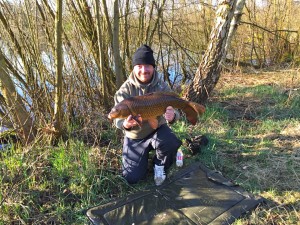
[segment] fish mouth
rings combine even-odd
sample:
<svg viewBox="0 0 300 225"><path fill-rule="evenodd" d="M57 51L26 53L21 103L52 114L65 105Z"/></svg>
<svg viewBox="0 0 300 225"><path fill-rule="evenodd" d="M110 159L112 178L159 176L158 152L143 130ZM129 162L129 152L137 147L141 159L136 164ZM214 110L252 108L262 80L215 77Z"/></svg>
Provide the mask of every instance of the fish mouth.
<svg viewBox="0 0 300 225"><path fill-rule="evenodd" d="M109 112L108 116L107 116L110 121L114 120L113 119L110 113Z"/></svg>

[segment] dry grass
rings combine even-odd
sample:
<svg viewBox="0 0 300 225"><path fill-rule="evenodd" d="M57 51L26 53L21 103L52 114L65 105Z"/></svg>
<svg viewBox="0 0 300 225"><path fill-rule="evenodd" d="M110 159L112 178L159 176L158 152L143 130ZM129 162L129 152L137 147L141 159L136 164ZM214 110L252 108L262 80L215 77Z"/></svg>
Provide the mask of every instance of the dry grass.
<svg viewBox="0 0 300 225"><path fill-rule="evenodd" d="M300 110L300 73L298 69L289 71L265 72L251 74L224 74L220 80L210 103L218 105L227 116L216 118L208 118L206 126L211 126L205 131L213 135L215 140L215 157L219 160L213 162L213 166L220 170L244 188L265 198L267 203L261 205L247 216L241 219L237 220L235 224L300 224Z"/></svg>
<svg viewBox="0 0 300 225"><path fill-rule="evenodd" d="M300 69L288 70L268 71L261 71L254 73L232 74L226 74L228 73L223 74L215 90L219 90L231 88L238 86L246 87L253 86L257 86L262 84L265 85L270 85L274 86L276 85L287 89L300 88Z"/></svg>

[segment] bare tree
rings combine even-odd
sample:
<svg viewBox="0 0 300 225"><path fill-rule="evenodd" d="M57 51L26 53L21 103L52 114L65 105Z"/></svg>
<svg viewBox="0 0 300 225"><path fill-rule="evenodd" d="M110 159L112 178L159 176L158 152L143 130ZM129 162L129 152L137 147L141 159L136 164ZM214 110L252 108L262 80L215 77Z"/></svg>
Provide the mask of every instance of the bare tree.
<svg viewBox="0 0 300 225"><path fill-rule="evenodd" d="M233 17L235 8L236 0L220 0L217 8L216 15L215 24L210 36L210 40L209 44L193 80L187 88L185 92L185 98L197 102L205 102L216 85L219 79L222 66L223 59L225 54L226 54L225 49L226 44L231 22Z"/></svg>
<svg viewBox="0 0 300 225"><path fill-rule="evenodd" d="M63 92L63 61L62 40L62 35L63 31L62 24L62 12L63 10L62 5L62 0L57 0L56 3L56 9L55 26L55 30L56 56L56 71L55 90L55 94L54 115L54 125L55 131L58 135L58 137L61 133L62 123L63 108L62 106Z"/></svg>
<svg viewBox="0 0 300 225"><path fill-rule="evenodd" d="M32 141L33 141L36 130L33 126L33 121L31 118L30 114L26 109L25 105L23 103L22 98L17 91L13 82L9 74L8 73L6 64L4 58L3 54L0 50L0 89L3 94L1 102L4 102L7 107L9 115L12 121L12 123L24 145Z"/></svg>
<svg viewBox="0 0 300 225"><path fill-rule="evenodd" d="M244 8L246 1L247 0L237 0L237 1L233 18L231 22L230 31L229 29L228 37L226 43L225 50L226 54L229 50L231 42L233 37L236 32L238 26L241 20L242 14L242 12ZM226 57L226 55L223 56Z"/></svg>
<svg viewBox="0 0 300 225"><path fill-rule="evenodd" d="M124 72L126 68L130 68L131 66L131 56L129 46L129 41L130 43L129 36L129 20L130 4L130 0L126 0L125 4L124 27L123 26L124 35L123 39L124 53L123 62Z"/></svg>
<svg viewBox="0 0 300 225"><path fill-rule="evenodd" d="M105 77L104 64L104 51L102 45L103 47L102 33L101 24L100 13L100 9L98 0L95 0L96 10L97 31L98 40L99 56L99 64L98 62L99 68L99 75L101 79L100 87L103 99L103 103L107 108L108 104L108 94L107 89L108 91L107 82L107 81Z"/></svg>
<svg viewBox="0 0 300 225"><path fill-rule="evenodd" d="M120 15L119 14L119 0L114 0L114 14L113 33L113 45L114 63L115 67L116 85L118 89L122 84L124 81L124 77L122 73L123 73L121 60L120 53L119 32Z"/></svg>

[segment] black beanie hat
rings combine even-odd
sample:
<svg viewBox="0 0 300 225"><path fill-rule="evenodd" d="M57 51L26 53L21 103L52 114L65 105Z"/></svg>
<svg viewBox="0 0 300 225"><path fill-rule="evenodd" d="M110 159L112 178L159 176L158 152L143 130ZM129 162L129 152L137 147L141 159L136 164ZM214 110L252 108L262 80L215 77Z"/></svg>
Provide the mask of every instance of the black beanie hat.
<svg viewBox="0 0 300 225"><path fill-rule="evenodd" d="M148 46L147 45L143 45L137 49L133 56L132 62L133 68L135 65L144 64L148 64L153 66L154 68L155 66L155 62L153 54L153 50Z"/></svg>

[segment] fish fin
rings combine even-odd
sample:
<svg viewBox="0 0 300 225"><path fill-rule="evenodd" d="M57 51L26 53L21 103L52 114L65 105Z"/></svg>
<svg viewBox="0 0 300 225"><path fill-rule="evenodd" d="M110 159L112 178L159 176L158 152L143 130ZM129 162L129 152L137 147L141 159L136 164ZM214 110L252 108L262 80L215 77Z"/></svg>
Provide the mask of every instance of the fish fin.
<svg viewBox="0 0 300 225"><path fill-rule="evenodd" d="M191 124L194 125L197 123L198 119L198 115L196 111L195 112L194 108L189 105L186 106L186 107L182 109L183 111L186 115L186 117Z"/></svg>
<svg viewBox="0 0 300 225"><path fill-rule="evenodd" d="M151 118L147 120L149 121L148 122L151 128L156 129L157 129L158 125L158 120L155 118Z"/></svg>
<svg viewBox="0 0 300 225"><path fill-rule="evenodd" d="M194 102L188 102L187 106L181 110L185 113L187 118L190 123L194 125L196 124L198 120L198 116L202 115L205 111L205 107L204 106Z"/></svg>
<svg viewBox="0 0 300 225"><path fill-rule="evenodd" d="M197 114L201 116L205 111L205 107L203 105L193 102L189 102L189 104L197 113Z"/></svg>

